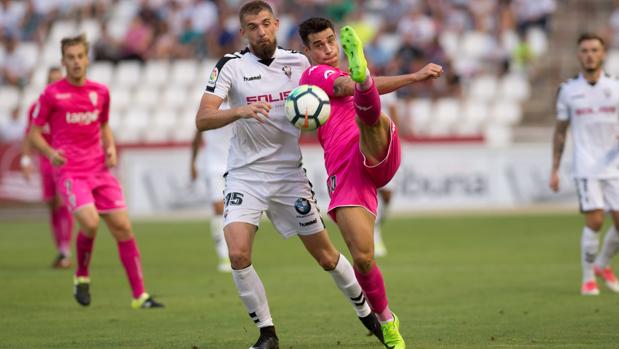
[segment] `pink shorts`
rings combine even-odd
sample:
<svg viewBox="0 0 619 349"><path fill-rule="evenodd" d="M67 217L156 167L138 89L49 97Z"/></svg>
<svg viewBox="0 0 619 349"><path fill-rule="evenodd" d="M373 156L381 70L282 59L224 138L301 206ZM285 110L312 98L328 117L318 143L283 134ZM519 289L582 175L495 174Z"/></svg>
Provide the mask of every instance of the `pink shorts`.
<svg viewBox="0 0 619 349"><path fill-rule="evenodd" d="M124 198L121 187L117 179L108 171L98 173L74 175L72 174L60 174L57 183L57 187L62 198L72 212L74 212L85 206L94 204L99 213L105 213L113 211L126 209Z"/></svg>
<svg viewBox="0 0 619 349"><path fill-rule="evenodd" d="M365 208L376 216L377 208L377 189L386 185L395 175L400 165L401 159L401 145L398 136L397 128L393 122L391 123L390 142L386 157L378 164L371 166L367 165L365 157L359 147L355 147L349 154L349 159L346 166L333 173L328 174L327 184L331 199L328 210L329 216L335 221L337 221L334 209L338 207L355 206L360 206Z"/></svg>
<svg viewBox="0 0 619 349"><path fill-rule="evenodd" d="M44 202L50 202L55 198L56 194L56 187L53 175L53 170L52 165L48 158L44 156L39 156L39 167L43 197Z"/></svg>

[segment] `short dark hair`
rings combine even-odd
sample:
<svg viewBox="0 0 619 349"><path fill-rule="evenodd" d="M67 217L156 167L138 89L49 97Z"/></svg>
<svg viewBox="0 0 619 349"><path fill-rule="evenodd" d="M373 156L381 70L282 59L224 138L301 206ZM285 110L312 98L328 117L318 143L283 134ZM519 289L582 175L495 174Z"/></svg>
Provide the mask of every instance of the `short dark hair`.
<svg viewBox="0 0 619 349"><path fill-rule="evenodd" d="M239 12L239 19L242 26L244 22L244 17L249 14L256 15L262 11L266 10L272 14L274 13L272 8L267 2L260 0L254 0L256 1L251 1L244 4L241 8Z"/></svg>
<svg viewBox="0 0 619 349"><path fill-rule="evenodd" d="M595 33L587 32L586 33L582 33L579 37L577 43L579 45L584 41L593 40L597 40L601 43L604 48L606 48L606 45L604 39L599 35Z"/></svg>
<svg viewBox="0 0 619 349"><path fill-rule="evenodd" d="M318 33L330 28L335 32L333 24L330 20L320 17L313 17L315 18L310 18L301 23L299 27L299 34L303 42L307 46L309 46L309 38L308 38L310 34Z"/></svg>
<svg viewBox="0 0 619 349"><path fill-rule="evenodd" d="M69 46L72 46L80 44L84 46L87 54L89 50L89 43L87 39L85 34L80 34L80 35L73 37L66 37L61 40L61 53L63 58L64 56L65 48Z"/></svg>

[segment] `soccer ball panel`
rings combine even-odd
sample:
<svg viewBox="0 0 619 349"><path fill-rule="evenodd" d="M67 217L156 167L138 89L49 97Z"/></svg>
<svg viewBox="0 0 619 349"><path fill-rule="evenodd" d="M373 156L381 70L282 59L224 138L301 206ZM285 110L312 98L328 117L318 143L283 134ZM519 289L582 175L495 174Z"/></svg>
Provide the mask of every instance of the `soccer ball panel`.
<svg viewBox="0 0 619 349"><path fill-rule="evenodd" d="M286 99L285 106L287 117L294 126L302 130L314 130L326 122L330 114L330 104L328 95L322 89L317 86L311 85L301 85L293 90Z"/></svg>

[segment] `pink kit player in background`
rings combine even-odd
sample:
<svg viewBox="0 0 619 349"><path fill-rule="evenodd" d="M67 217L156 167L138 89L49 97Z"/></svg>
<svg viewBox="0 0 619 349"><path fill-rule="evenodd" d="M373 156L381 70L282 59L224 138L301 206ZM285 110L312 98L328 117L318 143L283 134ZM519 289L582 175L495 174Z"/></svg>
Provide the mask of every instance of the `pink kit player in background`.
<svg viewBox="0 0 619 349"><path fill-rule="evenodd" d="M62 198L74 215L80 226L76 244L77 256L77 268L74 279L74 297L80 305L87 306L91 303L90 290L89 263L101 215L117 242L119 255L131 286L133 299L130 305L134 308L162 307L145 291L139 250L129 220L121 187L118 181L109 170L117 161L114 139L108 123L110 104L109 90L106 86L86 79L88 43L84 36L63 39L61 45L62 61L67 71L67 77L48 86L40 97L33 113L33 126L28 137L37 149L51 159L55 183ZM51 136L51 145L41 135L42 127L49 125Z"/></svg>

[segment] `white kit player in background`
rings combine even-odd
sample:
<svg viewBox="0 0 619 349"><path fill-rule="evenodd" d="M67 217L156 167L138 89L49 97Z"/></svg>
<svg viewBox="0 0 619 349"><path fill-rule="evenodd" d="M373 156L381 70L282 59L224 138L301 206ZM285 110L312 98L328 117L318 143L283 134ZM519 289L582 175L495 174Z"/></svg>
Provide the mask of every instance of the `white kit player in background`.
<svg viewBox="0 0 619 349"><path fill-rule="evenodd" d="M599 295L595 275L601 277L612 291L619 292L619 283L610 266L610 261L619 248L619 238L617 231L619 222L619 81L605 74L602 69L606 51L603 39L595 34L585 33L578 38L578 58L583 69L578 76L563 83L559 90L557 98L557 122L555 128L553 147L553 159L550 186L553 191L559 191L559 174L560 162L564 147L568 125L572 127L573 151L573 173L579 197L581 211L585 218L581 241L581 259L583 275L581 290L582 295ZM614 223L607 232L601 251L598 256L599 233L604 221L605 210L609 210Z"/></svg>
<svg viewBox="0 0 619 349"><path fill-rule="evenodd" d="M224 174L226 170L230 140L232 136L232 124L227 126L205 132L196 131L192 144L191 163L191 179L194 181L199 178L203 180L206 186L209 204L212 209L210 217L210 230L215 246L216 251L218 258L218 264L217 269L221 272L231 272L231 267L228 255L228 251L224 236L223 227L224 195ZM198 166L196 163L201 143L206 144ZM229 109L228 103L224 103L220 109Z"/></svg>
<svg viewBox="0 0 619 349"><path fill-rule="evenodd" d="M382 236L382 227L389 213L389 208L396 186L397 172L395 177L386 185L378 190L378 207L375 225L374 226L374 235L375 257L383 257L387 255L387 249ZM399 122L397 103L397 96L395 91L381 96L381 106L385 114L390 116L390 117L398 128L400 127Z"/></svg>
<svg viewBox="0 0 619 349"><path fill-rule="evenodd" d="M296 87L303 71L310 66L304 54L276 47L276 34L280 24L269 4L263 1L252 1L243 5L239 14L242 37L249 42L249 47L239 52L225 55L214 68L196 116L196 126L200 131L216 129L231 124L233 128L225 181L224 200L224 233L229 252L233 278L241 299L251 319L260 330L260 336L251 349L279 349L279 344L263 284L252 264L252 247L263 213L267 215L279 233L286 238L297 234L308 251L321 266L330 273L337 286L348 299L364 326L382 340L380 324L371 310L357 281L351 264L335 248L328 237L309 182L302 167L299 143L300 131L288 121L284 108L285 97ZM228 100L231 109L220 110L223 100Z"/></svg>

